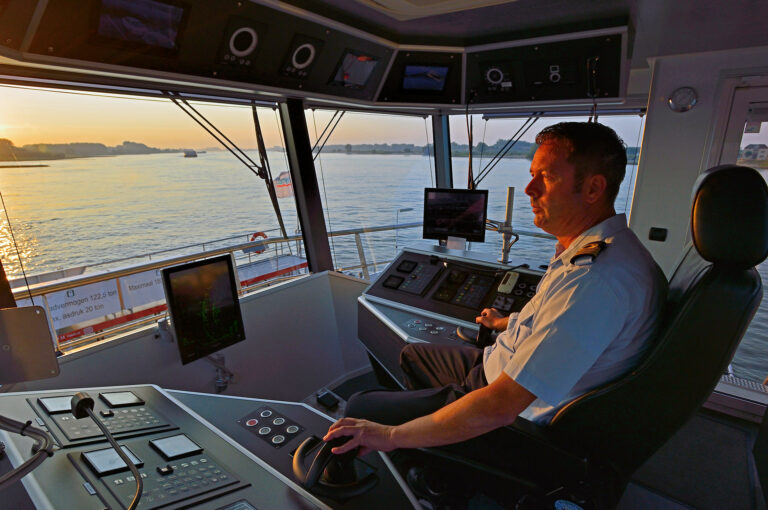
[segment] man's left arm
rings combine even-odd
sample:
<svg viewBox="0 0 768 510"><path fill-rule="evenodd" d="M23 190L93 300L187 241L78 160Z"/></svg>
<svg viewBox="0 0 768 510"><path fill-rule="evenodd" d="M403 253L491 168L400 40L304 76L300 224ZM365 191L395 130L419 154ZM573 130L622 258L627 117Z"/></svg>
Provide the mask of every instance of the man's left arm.
<svg viewBox="0 0 768 510"><path fill-rule="evenodd" d="M471 392L433 413L397 426L389 426L353 418L343 418L332 425L324 438L325 441L344 436L352 437L346 443L333 449L333 453L340 454L359 446L361 456L373 450L388 451L398 448L415 448L445 445L467 440L513 422L519 414L535 400L535 396L504 373L488 386Z"/></svg>

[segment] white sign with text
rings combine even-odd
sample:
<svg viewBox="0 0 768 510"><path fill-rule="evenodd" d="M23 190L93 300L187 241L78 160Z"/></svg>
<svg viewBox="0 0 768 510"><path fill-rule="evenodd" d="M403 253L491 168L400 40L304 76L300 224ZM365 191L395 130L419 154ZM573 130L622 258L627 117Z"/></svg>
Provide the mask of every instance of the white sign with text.
<svg viewBox="0 0 768 510"><path fill-rule="evenodd" d="M120 279L121 290L125 309L131 309L136 308L153 302L160 301L165 299L161 274L159 269L130 275Z"/></svg>
<svg viewBox="0 0 768 510"><path fill-rule="evenodd" d="M109 314L116 313L121 310L117 286L115 280L111 280L86 285L71 289L51 293L46 296L54 326L56 330L86 321L102 317Z"/></svg>

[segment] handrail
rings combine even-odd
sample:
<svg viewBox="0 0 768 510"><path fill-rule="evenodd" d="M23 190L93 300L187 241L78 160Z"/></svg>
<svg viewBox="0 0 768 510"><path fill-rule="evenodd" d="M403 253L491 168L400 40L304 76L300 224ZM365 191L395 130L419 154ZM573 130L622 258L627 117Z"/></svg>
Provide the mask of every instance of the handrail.
<svg viewBox="0 0 768 510"><path fill-rule="evenodd" d="M16 300L43 296L43 306L48 308L47 296L53 293L111 280L118 282L124 277L173 265L225 254L233 254L238 251L245 251L248 260L252 261L252 254L245 250L286 243L302 241L302 236L298 234L290 236L261 239L214 249L206 250L206 245L232 240L249 234L240 235L131 257L104 262L96 266L112 264L125 260L149 257L150 261L143 264L74 277L70 279L33 284L29 289L23 286L12 290ZM69 352L92 345L108 339L119 333L149 324L167 313L152 309L151 316L142 315L132 318L126 317L129 322L106 326L89 334L77 329L77 334L72 337L59 338L57 345L60 350ZM389 264L391 260L367 262L364 251L361 234L422 227L422 222L414 222L339 230L328 233L329 237L354 235L360 264L347 266L338 266L337 271L361 270L361 276L370 279L369 267L373 266L375 272L379 266ZM189 249L197 246L202 247L202 251L191 254L152 260L151 256L172 251ZM265 281L256 281L241 290L242 293L295 276L291 275ZM542 233L525 231L515 231L520 234L541 238L554 239L551 235ZM54 336L66 328L55 329L54 321L49 320ZM283 250L276 246L274 253L279 258ZM257 257L255 261L268 260L264 257ZM92 319L88 319L79 324L87 324ZM120 297L121 307L125 305Z"/></svg>
<svg viewBox="0 0 768 510"><path fill-rule="evenodd" d="M24 299L73 288L84 285L106 281L160 268L233 252L257 246L263 246L302 240L302 236L299 234L286 237L269 238L205 251L192 254L162 259L134 266L74 278L59 282L34 284L29 287L20 287L13 289L14 299ZM395 225L388 225L373 227L366 227L329 232L328 236L337 236L412 228L423 225L421 223L403 223ZM233 238L225 238L217 240L185 246L171 250L163 250L130 258L136 258L208 244L224 241ZM126 258L109 261L102 264L109 264L130 259Z"/></svg>
<svg viewBox="0 0 768 510"><path fill-rule="evenodd" d="M157 260L134 266L81 276L58 282L33 284L29 287L19 287L12 290L15 299L24 299L73 288L84 285L106 281L172 265L183 263L242 250L256 246L263 246L302 240L302 236L298 234L293 236L261 239L257 241L237 244L196 253ZM414 228L422 226L423 222L413 222L371 227L365 227L340 230L328 233L329 237L333 237L394 230ZM132 258L138 258L183 249L220 242L240 237L240 235L229 238L225 238L189 245L173 249L162 250L148 254L105 262L99 265L114 263ZM537 238L556 239L550 234L521 230L514 230L519 234ZM371 265L379 265L383 262L373 263L356 266L343 267L347 270L362 268Z"/></svg>

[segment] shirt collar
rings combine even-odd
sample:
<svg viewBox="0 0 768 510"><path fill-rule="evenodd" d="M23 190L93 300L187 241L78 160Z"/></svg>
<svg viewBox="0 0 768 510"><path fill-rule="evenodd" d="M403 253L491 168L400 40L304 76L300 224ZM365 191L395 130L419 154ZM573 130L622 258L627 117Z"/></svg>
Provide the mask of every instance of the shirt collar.
<svg viewBox="0 0 768 510"><path fill-rule="evenodd" d="M565 263L569 261L571 256L588 243L597 241L601 241L615 234L619 231L627 228L626 216L622 213L610 217L586 230L572 242L568 248L557 254L562 247L558 241L556 249L556 255L552 257L550 265L556 261L561 259Z"/></svg>

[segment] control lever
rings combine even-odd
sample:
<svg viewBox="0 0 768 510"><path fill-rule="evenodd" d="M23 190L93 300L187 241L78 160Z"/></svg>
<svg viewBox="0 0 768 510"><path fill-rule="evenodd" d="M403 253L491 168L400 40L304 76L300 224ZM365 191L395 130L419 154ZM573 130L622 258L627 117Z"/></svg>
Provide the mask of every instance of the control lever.
<svg viewBox="0 0 768 510"><path fill-rule="evenodd" d="M315 443L315 438L311 437L304 440L294 453L293 462L293 471L296 478L303 484L304 488L319 495L339 499L346 499L358 496L368 491L374 487L378 480L374 473L370 473L358 481L354 464L358 448L340 455L332 454L332 449L345 443L349 438L343 437L324 442L312 461L308 472L304 464L304 458Z"/></svg>
<svg viewBox="0 0 768 510"><path fill-rule="evenodd" d="M487 346L492 345L495 341L491 334L492 330L483 325L479 325L479 330L476 335L473 331L467 328L457 327L456 333L459 338L464 341L472 344L478 347L483 348Z"/></svg>

